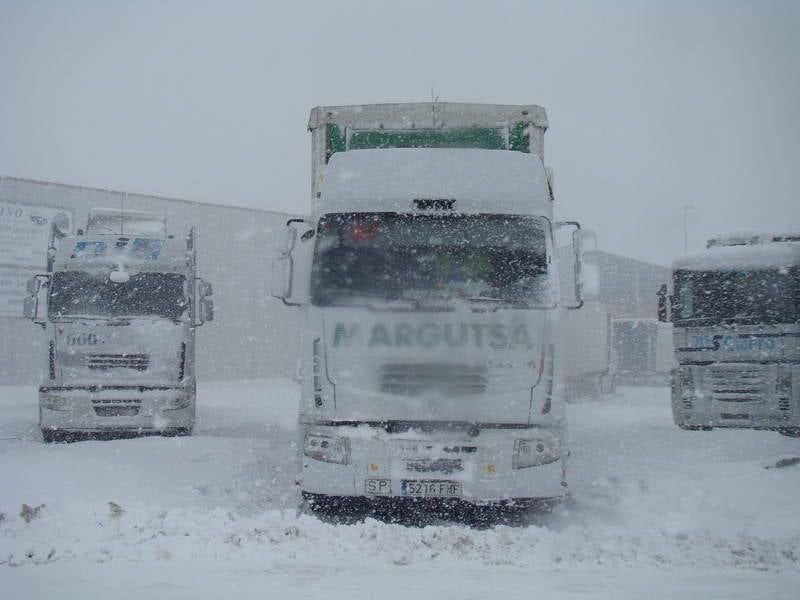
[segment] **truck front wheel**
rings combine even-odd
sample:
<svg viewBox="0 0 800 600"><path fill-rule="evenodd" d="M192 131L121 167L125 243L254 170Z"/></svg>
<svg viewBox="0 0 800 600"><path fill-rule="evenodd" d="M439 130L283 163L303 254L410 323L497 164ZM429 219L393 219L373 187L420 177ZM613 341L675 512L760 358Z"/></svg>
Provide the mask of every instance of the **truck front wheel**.
<svg viewBox="0 0 800 600"><path fill-rule="evenodd" d="M65 437L64 433L58 430L42 428L41 431L44 443L56 443L64 441Z"/></svg>
<svg viewBox="0 0 800 600"><path fill-rule="evenodd" d="M163 431L161 435L165 437L184 437L191 436L193 432L193 427L186 427L182 428L171 429Z"/></svg>
<svg viewBox="0 0 800 600"><path fill-rule="evenodd" d="M711 431L712 427L708 426L694 425L689 425L682 423L678 423L678 427L683 430L694 431Z"/></svg>

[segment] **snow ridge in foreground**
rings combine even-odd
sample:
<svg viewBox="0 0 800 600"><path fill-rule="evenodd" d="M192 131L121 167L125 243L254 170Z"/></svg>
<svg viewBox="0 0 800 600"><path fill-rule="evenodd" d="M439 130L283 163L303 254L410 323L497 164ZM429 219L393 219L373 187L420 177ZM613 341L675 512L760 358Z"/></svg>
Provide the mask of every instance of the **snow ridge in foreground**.
<svg viewBox="0 0 800 600"><path fill-rule="evenodd" d="M637 566L752 569L773 571L800 570L800 535L776 540L742 533L728 538L708 531L670 533L656 529L634 533L617 527L574 525L559 526L563 516L556 516L552 526L507 527L479 530L459 525L441 525L418 528L385 523L370 519L354 525L333 525L290 510L271 510L257 517L244 517L220 508L207 511L192 509L154 510L150 507L95 506L83 514L46 515L47 506L39 517L28 523L21 517L7 515L0 527L0 565L16 566L85 559L93 562L192 559L279 561L289 559L312 565L364 562L404 565L425 563L460 562L523 567L598 567Z"/></svg>

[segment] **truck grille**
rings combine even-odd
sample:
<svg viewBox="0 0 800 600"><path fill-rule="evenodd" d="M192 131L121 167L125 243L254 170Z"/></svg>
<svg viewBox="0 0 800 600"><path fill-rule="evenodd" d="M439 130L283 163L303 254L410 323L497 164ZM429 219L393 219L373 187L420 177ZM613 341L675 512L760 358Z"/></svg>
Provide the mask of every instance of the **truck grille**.
<svg viewBox="0 0 800 600"><path fill-rule="evenodd" d="M96 399L92 401L95 414L102 417L127 416L135 416L139 414L141 404L141 400L137 399Z"/></svg>
<svg viewBox="0 0 800 600"><path fill-rule="evenodd" d="M424 393L433 392L451 396L479 394L485 391L487 384L487 368L477 366L437 364L388 364L381 367L379 373L381 391L390 394L409 396L416 396Z"/></svg>
<svg viewBox="0 0 800 600"><path fill-rule="evenodd" d="M767 369L761 365L733 365L727 366L715 365L708 368L706 372L706 390L715 401L734 402L764 402L767 388Z"/></svg>
<svg viewBox="0 0 800 600"><path fill-rule="evenodd" d="M128 368L143 371L148 369L150 357L146 354L89 354L87 357L87 368L97 370L106 370L116 368Z"/></svg>
<svg viewBox="0 0 800 600"><path fill-rule="evenodd" d="M786 419L790 418L791 414L791 406L789 398L780 398L778 402L778 408L784 418Z"/></svg>

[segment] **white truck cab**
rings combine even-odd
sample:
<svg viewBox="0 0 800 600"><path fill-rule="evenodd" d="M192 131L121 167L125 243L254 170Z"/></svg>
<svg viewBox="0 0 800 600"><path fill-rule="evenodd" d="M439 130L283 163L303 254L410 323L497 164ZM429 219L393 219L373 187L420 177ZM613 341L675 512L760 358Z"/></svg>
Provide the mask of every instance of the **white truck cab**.
<svg viewBox="0 0 800 600"><path fill-rule="evenodd" d="M81 435L155 433L190 435L195 421L195 328L212 319L211 285L196 277L195 232L179 240L167 234L164 218L146 213L111 209L92 209L86 231L62 240L52 251L51 270L30 280L25 315L46 329L48 339L44 373L39 390L39 424L45 441L71 439Z"/></svg>
<svg viewBox="0 0 800 600"><path fill-rule="evenodd" d="M672 373L672 410L675 423L684 429L705 430L719 427L772 429L791 436L800 436L800 234L727 234L708 241L706 251L681 258L674 262L672 283L661 287L659 302L659 319L672 321L675 356L679 365Z"/></svg>
<svg viewBox="0 0 800 600"><path fill-rule="evenodd" d="M313 511L341 513L368 508L426 503L440 506L523 508L559 500L566 494L566 424L558 368L558 328L561 305L553 249L553 198L541 156L546 120L542 107L445 104L413 104L315 108L311 114L313 180L312 217L298 243L294 219L289 226L273 269L273 294L289 304L299 290L308 325L302 358L306 366L299 412L299 480L305 506ZM310 269L292 263L297 246L310 245Z"/></svg>

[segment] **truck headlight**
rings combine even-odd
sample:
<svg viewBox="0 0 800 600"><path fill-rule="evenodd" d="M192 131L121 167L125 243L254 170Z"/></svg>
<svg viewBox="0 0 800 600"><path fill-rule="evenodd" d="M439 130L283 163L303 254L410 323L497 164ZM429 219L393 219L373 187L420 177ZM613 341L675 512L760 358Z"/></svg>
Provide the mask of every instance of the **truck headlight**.
<svg viewBox="0 0 800 600"><path fill-rule="evenodd" d="M685 367L678 370L679 380L681 391L683 395L693 395L693 384L692 369L689 367Z"/></svg>
<svg viewBox="0 0 800 600"><path fill-rule="evenodd" d="M180 395L182 396L173 397L166 400L163 410L167 411L183 409L190 405L190 397L187 395Z"/></svg>
<svg viewBox="0 0 800 600"><path fill-rule="evenodd" d="M519 439L515 440L512 460L512 468L519 469L543 465L555 462L561 458L561 443L559 438L555 437L547 437L549 438L527 439Z"/></svg>
<svg viewBox="0 0 800 600"><path fill-rule="evenodd" d="M335 463L344 465L348 463L349 455L349 442L348 438L316 434L306 434L304 441L304 452L305 456L321 461Z"/></svg>
<svg viewBox="0 0 800 600"><path fill-rule="evenodd" d="M69 410L67 398L59 396L47 395L42 398L42 406L47 409L52 410Z"/></svg>

